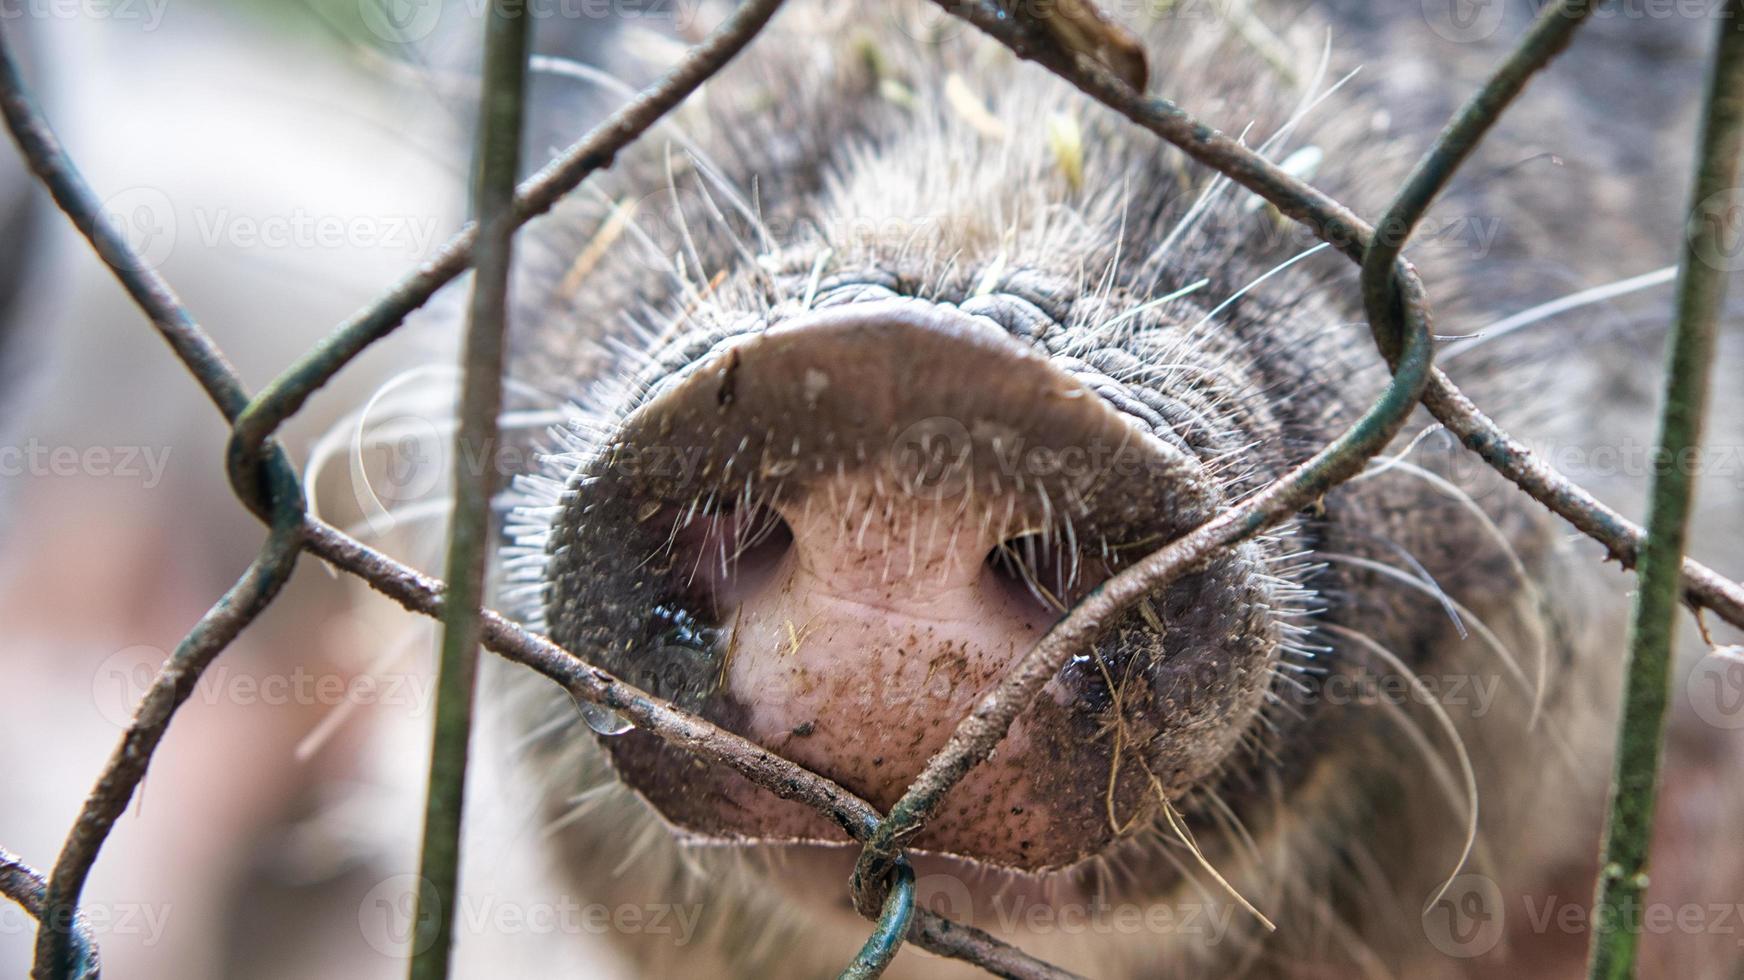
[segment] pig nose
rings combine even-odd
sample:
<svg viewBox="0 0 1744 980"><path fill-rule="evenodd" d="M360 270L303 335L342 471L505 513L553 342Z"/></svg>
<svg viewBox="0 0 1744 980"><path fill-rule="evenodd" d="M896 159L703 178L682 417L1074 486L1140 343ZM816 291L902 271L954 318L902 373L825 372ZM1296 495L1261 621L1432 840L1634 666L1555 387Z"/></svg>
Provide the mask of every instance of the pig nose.
<svg viewBox="0 0 1744 980"><path fill-rule="evenodd" d="M784 743L794 760L829 772L879 805L889 806L978 696L1038 639L1059 612L1048 604L1060 584L1043 585L1031 568L1006 557L1005 500L993 499L974 506L907 495L863 476L830 477L778 508L791 537L787 549L752 588L730 581L737 603L726 616L731 644L724 692L746 708L751 737L773 744ZM1072 588L1096 583L1086 574Z"/></svg>
<svg viewBox="0 0 1744 980"><path fill-rule="evenodd" d="M809 312L727 341L652 383L576 481L570 520L556 523L548 614L558 641L886 807L894 802L975 703L1075 600L1113 571L1124 549L1151 549L1209 516L1217 495L1195 458L1101 396L1087 379L985 317L918 300L889 300ZM1003 763L980 767L955 789L924 843L959 854L1001 849L992 859L1018 866L1049 862L1086 843L1056 832L1044 854L1053 788L1036 785L1031 764L1063 735L1040 736L1021 719L999 749ZM712 776L672 774L658 747L628 739L608 742L621 772L679 824L749 836L830 836L796 815L782 818L738 786L734 806L701 810L693 798Z"/></svg>

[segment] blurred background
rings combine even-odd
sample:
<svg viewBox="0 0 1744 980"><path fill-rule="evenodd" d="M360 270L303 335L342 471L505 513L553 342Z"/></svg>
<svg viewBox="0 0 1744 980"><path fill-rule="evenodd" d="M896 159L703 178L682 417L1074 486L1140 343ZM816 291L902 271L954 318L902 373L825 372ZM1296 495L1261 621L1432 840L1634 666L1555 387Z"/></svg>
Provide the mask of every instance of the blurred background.
<svg viewBox="0 0 1744 980"><path fill-rule="evenodd" d="M19 0L0 9L0 27L24 53L44 111L107 206L256 390L322 335L431 254L463 224L473 103L468 75L482 4L358 0ZM0 843L45 870L160 661L256 554L263 529L232 497L221 474L226 426L80 237L28 180L9 141L0 155L5 365L0 391L0 645L7 710L0 712ZM403 976L432 697L432 629L307 559L280 600L225 653L174 722L137 799L106 845L85 896L108 976L154 978ZM398 391L451 391L448 379L415 371L453 349L453 289L349 368L283 430L294 460L336 459L319 496L341 524L371 512L378 533L397 497L441 498L425 466L362 451L341 421L393 377ZM540 833L532 814L500 813L514 798L491 784L498 766L475 766L469 825L511 829L474 840L465 874L473 897L458 916L462 975L526 975L569 955L591 975L611 975L610 963L594 958L588 922L516 859L514 832ZM20 909L0 901L0 975L23 976L36 929ZM400 527L397 554L432 554L439 526ZM350 493L358 473L373 473L376 499Z"/></svg>

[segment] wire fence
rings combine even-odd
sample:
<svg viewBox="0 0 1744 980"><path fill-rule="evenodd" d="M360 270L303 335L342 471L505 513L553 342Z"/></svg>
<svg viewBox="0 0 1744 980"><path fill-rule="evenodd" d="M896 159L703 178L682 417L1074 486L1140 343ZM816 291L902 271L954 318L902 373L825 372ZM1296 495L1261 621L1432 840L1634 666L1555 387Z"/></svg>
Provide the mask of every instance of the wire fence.
<svg viewBox="0 0 1744 980"><path fill-rule="evenodd" d="M1559 474L1486 416L1433 364L1430 313L1423 284L1402 253L1413 229L1462 163L1536 72L1560 52L1594 8L1583 0L1547 4L1503 64L1451 120L1375 225L1165 99L1146 95L1142 47L1088 3L1029 6L990 0L936 0L942 8L1264 199L1360 266L1362 296L1376 347L1393 375L1385 390L1349 430L1278 481L1122 571L1069 611L975 706L887 814L830 780L632 686L481 605L488 552L492 468L459 469L445 582L425 576L310 515L296 471L273 435L326 382L464 271L475 268L465 347L457 460L495 442L501 395L505 300L514 232L612 161L753 41L784 0L746 0L672 69L517 188L514 184L523 111L529 19L492 3L487 23L475 221L371 305L344 323L255 395L247 392L222 354L163 278L134 251L56 139L23 77L11 35L19 21L0 21L0 110L26 162L232 426L226 469L236 494L269 528L257 559L189 632L157 674L88 797L47 877L0 849L0 890L40 922L32 974L38 980L98 977L99 954L79 909L83 885L117 819L132 799L172 718L216 656L272 602L304 551L350 573L412 612L443 620L444 634L421 875L434 886L421 891L412 977L446 977L458 876L460 807L477 647L519 663L683 750L731 768L772 793L813 806L863 845L851 884L853 903L875 926L843 977L878 976L905 941L1012 978L1072 976L987 933L914 906L914 875L902 851L952 787L988 755L1061 667L1129 606L1219 550L1287 519L1365 468L1422 405L1486 463L1640 573L1591 958L1593 976L1632 975L1660 746L1673 627L1679 602L1744 628L1744 588L1682 555L1692 483L1674 461L1682 448L1698 446L1725 274L1699 258L1719 229L1700 227L1684 243L1648 527L1632 523ZM1706 99L1693 202L1737 193L1744 120L1744 1L1727 0Z"/></svg>

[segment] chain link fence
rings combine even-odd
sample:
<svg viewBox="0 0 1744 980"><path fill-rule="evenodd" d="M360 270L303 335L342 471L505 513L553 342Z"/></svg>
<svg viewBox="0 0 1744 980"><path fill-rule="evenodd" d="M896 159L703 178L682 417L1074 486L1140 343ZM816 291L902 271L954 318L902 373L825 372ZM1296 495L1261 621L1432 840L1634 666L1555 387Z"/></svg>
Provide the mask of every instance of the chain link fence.
<svg viewBox="0 0 1744 980"><path fill-rule="evenodd" d="M1578 0L1549 3L1490 79L1450 121L1375 225L1164 98L1146 96L1143 48L1086 1L1034 5L1008 0L937 0L947 15L961 20L1253 192L1360 266L1362 294L1377 350L1393 375L1381 396L1347 432L1277 482L1130 566L1069 611L983 698L887 814L825 778L630 685L490 609L481 609L489 541L490 468L458 472L446 582L425 576L310 515L296 471L273 435L323 385L449 282L474 268L457 456L494 443L501 400L504 309L514 232L612 161L753 41L783 0L746 0L671 70L516 188L529 20L492 3L487 28L477 221L256 393L249 392L169 284L134 250L60 145L22 76L9 22L0 22L0 101L9 131L32 169L229 423L228 476L235 493L267 526L267 537L251 567L191 630L152 681L46 876L0 849L0 890L40 922L33 974L39 980L98 976L98 952L79 910L84 883L110 831L133 797L171 719L213 661L274 599L305 551L363 580L407 609L445 623L436 726L412 976L446 977L458 863L458 830L477 647L547 676L570 693L700 757L727 766L770 792L814 807L863 844L851 893L874 930L843 976L876 976L906 941L1014 978L1071 976L986 933L916 907L914 874L902 850L957 782L991 752L1052 676L1123 610L1213 553L1288 518L1366 467L1421 404L1473 454L1640 573L1592 963L1595 977L1632 972L1675 615L1680 603L1744 628L1744 588L1682 555L1691 475L1670 463L1654 466L1650 517L1645 530L1605 506L1496 425L1434 365L1425 287L1401 253L1426 210L1533 74L1561 51L1595 6ZM1695 212L1735 207L1744 107L1744 4L1728 0L1706 106L1691 225L1680 270L1659 460L1698 444L1726 269L1712 260L1727 229Z"/></svg>

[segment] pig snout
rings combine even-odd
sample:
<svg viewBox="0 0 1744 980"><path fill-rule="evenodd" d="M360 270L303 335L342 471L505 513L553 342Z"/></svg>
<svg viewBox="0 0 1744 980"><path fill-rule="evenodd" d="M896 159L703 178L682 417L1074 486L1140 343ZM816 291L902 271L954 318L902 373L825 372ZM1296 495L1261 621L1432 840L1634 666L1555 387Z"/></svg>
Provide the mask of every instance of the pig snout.
<svg viewBox="0 0 1744 980"><path fill-rule="evenodd" d="M1218 489L1194 455L1138 422L1060 361L990 321L942 304L899 299L808 311L746 329L640 387L606 436L582 456L547 541L546 628L574 652L836 781L883 809L893 803L974 705L1076 600L1127 563L1204 520L1218 506ZM1056 676L987 761L956 786L914 846L1026 871L1068 865L1107 849L1143 816L1217 769L1260 704L1278 641L1263 592L1262 559L1239 548L1144 601ZM636 731L602 738L618 774L681 830L707 838L744 841L846 841L823 817Z"/></svg>

